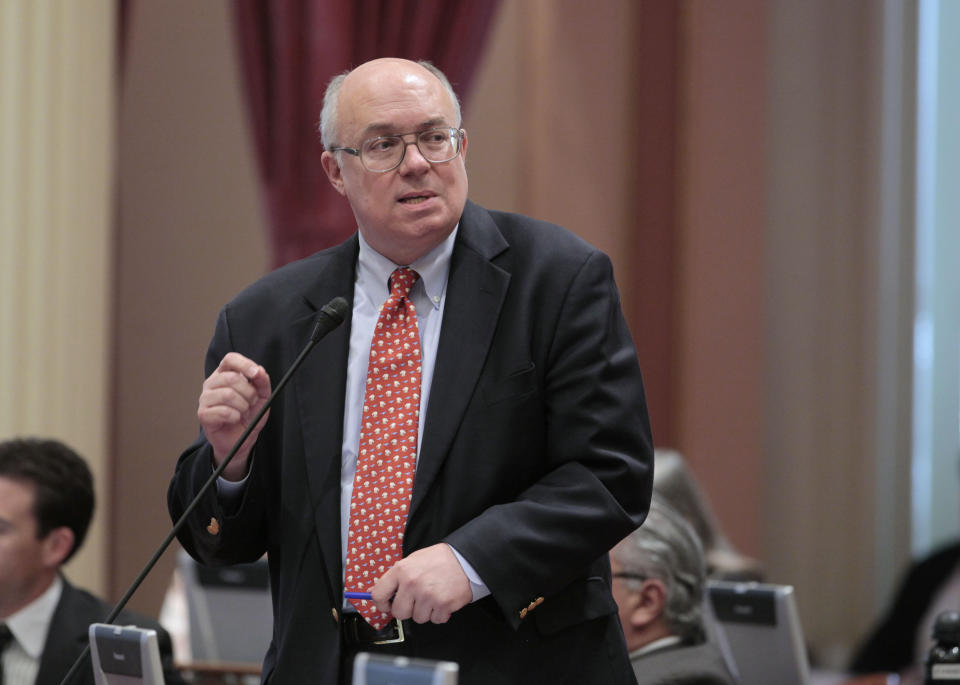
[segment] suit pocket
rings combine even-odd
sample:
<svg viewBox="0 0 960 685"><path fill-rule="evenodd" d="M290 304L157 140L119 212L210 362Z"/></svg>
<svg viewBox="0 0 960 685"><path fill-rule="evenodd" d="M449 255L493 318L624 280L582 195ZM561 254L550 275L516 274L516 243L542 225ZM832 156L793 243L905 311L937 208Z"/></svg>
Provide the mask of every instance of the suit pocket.
<svg viewBox="0 0 960 685"><path fill-rule="evenodd" d="M607 582L603 577L594 576L571 583L555 595L547 598L532 614L539 632L543 635L550 635L569 627L586 621L616 613L617 607Z"/></svg>
<svg viewBox="0 0 960 685"><path fill-rule="evenodd" d="M484 386L483 395L486 402L491 405L513 397L520 397L531 394L536 391L536 385L535 364L531 361L524 366L501 380Z"/></svg>

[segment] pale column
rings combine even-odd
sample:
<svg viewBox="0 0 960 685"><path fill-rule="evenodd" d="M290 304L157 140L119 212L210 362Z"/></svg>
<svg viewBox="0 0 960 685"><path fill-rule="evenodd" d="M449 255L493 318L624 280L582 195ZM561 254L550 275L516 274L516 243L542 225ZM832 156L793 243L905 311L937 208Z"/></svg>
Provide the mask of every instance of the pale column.
<svg viewBox="0 0 960 685"><path fill-rule="evenodd" d="M904 567L908 545L910 352L912 203L910 56L911 10L896 3L837 3L821 0L806 3L772 2L769 49L770 106L765 355L765 551L772 579L796 585L806 638L823 659L840 666L880 605L885 605L895 579Z"/></svg>
<svg viewBox="0 0 960 685"><path fill-rule="evenodd" d="M0 439L30 435L59 437L88 458L97 480L98 512L84 549L67 570L71 579L97 592L103 589L105 536L101 522L106 521L107 408L110 259L113 192L114 60L115 34L114 3L108 0L5 0L0 3Z"/></svg>

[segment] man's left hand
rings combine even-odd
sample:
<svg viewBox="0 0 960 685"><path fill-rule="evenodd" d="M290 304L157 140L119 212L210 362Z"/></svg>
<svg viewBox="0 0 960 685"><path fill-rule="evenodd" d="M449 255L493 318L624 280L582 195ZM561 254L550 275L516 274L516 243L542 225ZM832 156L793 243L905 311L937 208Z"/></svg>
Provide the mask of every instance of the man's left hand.
<svg viewBox="0 0 960 685"><path fill-rule="evenodd" d="M448 621L452 613L460 609L472 600L472 592L469 581L452 550L447 544L441 543L414 552L398 562L380 578L371 590L371 596L378 609L391 614L398 619L411 619L420 624L428 622L441 624Z"/></svg>

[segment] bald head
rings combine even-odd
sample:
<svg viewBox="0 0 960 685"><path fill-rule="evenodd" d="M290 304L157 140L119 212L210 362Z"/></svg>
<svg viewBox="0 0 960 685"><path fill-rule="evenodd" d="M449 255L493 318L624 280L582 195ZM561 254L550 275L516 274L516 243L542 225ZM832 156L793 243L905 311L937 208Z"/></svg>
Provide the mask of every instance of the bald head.
<svg viewBox="0 0 960 685"><path fill-rule="evenodd" d="M439 81L449 99L453 113L453 126L458 127L462 124L460 102L452 86L444 73L428 61L416 62L404 59L388 57L375 59L335 76L330 82L325 93L320 120L320 130L322 143L325 149L344 144L340 137L340 118L338 110L343 86L347 86L348 92L351 84L363 84L371 88L385 79L401 78L415 84L418 79L428 84L432 79Z"/></svg>

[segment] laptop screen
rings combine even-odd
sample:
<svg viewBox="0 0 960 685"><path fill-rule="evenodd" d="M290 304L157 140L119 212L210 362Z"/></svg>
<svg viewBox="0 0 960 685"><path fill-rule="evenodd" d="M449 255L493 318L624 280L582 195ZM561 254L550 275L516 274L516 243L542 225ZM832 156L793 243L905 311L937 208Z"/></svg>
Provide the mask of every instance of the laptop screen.
<svg viewBox="0 0 960 685"><path fill-rule="evenodd" d="M710 580L707 587L708 613L713 621L718 642L736 672L742 685L767 685L772 682L781 685L809 685L809 665L792 586L752 583L739 583Z"/></svg>
<svg viewBox="0 0 960 685"><path fill-rule="evenodd" d="M156 632L154 630L95 623L89 627L92 666L96 685L165 685L160 658Z"/></svg>

